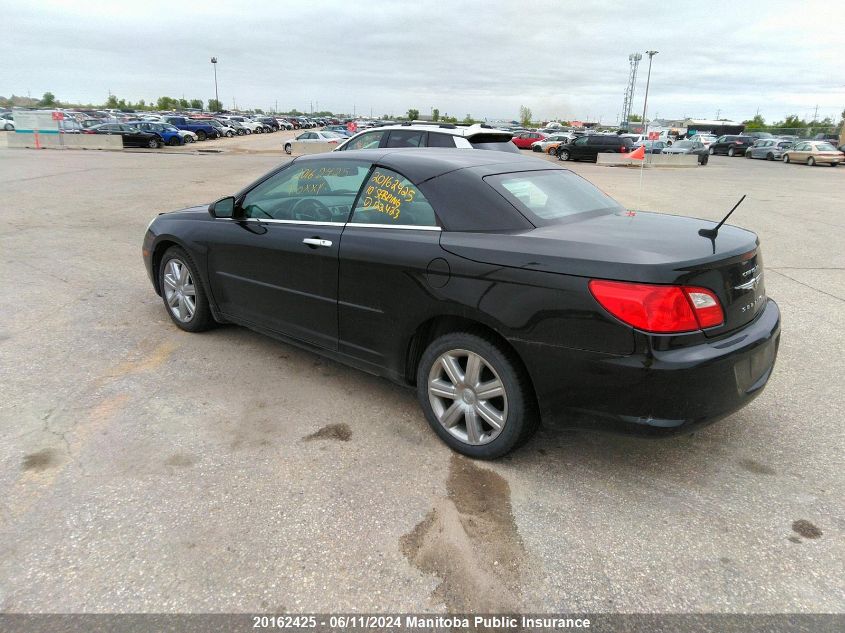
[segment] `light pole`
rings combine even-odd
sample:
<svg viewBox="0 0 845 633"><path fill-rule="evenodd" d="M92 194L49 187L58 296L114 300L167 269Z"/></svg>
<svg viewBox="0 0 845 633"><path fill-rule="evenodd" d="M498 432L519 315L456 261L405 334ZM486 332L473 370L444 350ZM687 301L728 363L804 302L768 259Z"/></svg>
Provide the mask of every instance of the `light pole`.
<svg viewBox="0 0 845 633"><path fill-rule="evenodd" d="M646 91L645 89L644 106L642 119L643 125L643 133L644 141L647 140L647 127L646 120L647 102L649 89L651 68L652 64L652 59L654 55L658 54L658 51L646 51L646 53L649 57L649 65L648 69Z"/></svg>
<svg viewBox="0 0 845 633"><path fill-rule="evenodd" d="M220 111L220 105L218 89L217 81L216 66L218 61L216 57L211 57L211 62L213 66L214 72L215 89L215 93L216 111Z"/></svg>

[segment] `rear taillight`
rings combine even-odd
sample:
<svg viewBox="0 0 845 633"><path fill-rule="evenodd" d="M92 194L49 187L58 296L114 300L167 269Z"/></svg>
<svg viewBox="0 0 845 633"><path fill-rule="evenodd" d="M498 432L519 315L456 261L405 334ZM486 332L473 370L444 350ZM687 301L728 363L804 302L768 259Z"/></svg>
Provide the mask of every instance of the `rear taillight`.
<svg viewBox="0 0 845 633"><path fill-rule="evenodd" d="M634 328L653 333L680 333L718 326L724 322L724 316L719 300L712 291L698 287L657 285L599 280L590 280L589 285L590 291L602 307L615 317Z"/></svg>

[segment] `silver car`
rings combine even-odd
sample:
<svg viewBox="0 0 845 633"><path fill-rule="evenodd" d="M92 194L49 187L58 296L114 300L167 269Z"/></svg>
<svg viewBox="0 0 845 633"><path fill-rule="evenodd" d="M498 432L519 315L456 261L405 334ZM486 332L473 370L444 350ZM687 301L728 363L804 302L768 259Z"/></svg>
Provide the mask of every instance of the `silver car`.
<svg viewBox="0 0 845 633"><path fill-rule="evenodd" d="M746 158L759 158L769 160L781 160L784 152L792 147L793 143L790 141L779 139L760 139L755 142L753 146L747 150L745 154Z"/></svg>

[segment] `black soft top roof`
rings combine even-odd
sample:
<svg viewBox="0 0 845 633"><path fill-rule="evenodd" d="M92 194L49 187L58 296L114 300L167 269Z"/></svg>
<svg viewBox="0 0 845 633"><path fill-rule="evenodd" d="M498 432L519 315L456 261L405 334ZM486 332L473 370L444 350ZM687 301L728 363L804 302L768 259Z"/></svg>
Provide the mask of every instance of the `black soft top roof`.
<svg viewBox="0 0 845 633"><path fill-rule="evenodd" d="M396 148L386 149L355 150L302 156L294 161L359 160L373 162L398 171L415 184L420 183L453 171L474 168L474 172L478 175L544 169L557 169L556 165L545 160L503 152L467 149L433 148Z"/></svg>

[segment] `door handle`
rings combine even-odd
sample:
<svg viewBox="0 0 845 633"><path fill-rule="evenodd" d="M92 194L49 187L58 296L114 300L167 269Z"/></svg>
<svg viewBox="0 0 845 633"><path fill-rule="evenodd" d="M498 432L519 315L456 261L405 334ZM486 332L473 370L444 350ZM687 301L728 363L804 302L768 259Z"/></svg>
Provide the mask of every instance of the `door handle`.
<svg viewBox="0 0 845 633"><path fill-rule="evenodd" d="M332 247L332 241L323 239L315 238L306 238L302 240L304 244L314 247Z"/></svg>

